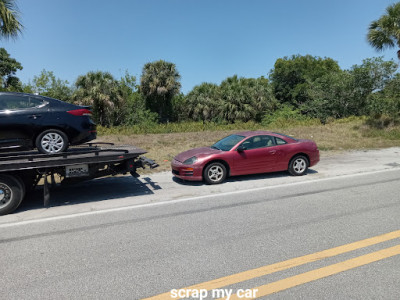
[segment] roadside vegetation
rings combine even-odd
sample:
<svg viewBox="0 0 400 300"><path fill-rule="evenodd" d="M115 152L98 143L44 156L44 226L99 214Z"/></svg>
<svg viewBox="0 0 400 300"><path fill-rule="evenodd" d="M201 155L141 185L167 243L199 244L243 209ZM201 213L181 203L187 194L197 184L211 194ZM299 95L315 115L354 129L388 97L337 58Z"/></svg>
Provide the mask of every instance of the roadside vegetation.
<svg viewBox="0 0 400 300"><path fill-rule="evenodd" d="M177 153L191 147L208 145L230 133L242 130L266 129L314 139L322 150L342 150L398 146L400 137L400 75L397 62L392 60L386 61L381 57L367 58L347 69L342 69L334 58L298 54L277 59L272 70L265 70L265 75L257 78L245 78L234 74L218 84L206 82L199 84L186 94L181 93L180 75L175 64L162 60L146 63L138 80L127 71L120 79L105 71L90 71L79 76L74 83L58 78L52 71L44 70L27 83L22 83L15 74L24 67L4 49L0 47L0 90L35 93L78 104L91 105L93 112L93 117L99 126L98 130L100 140L113 142L134 144L149 150L149 156L160 162L165 170L170 158ZM392 48L400 49L400 2L389 6L385 14L370 24L367 36L370 45L379 51ZM0 0L0 38L16 38L23 30L15 0Z"/></svg>
<svg viewBox="0 0 400 300"><path fill-rule="evenodd" d="M166 171L170 170L171 159L177 154L190 148L210 145L227 135L245 130L268 130L285 133L299 138L312 139L317 142L322 158L342 151L376 149L396 146L400 146L400 127L387 127L380 129L367 125L367 117L351 117L337 120L332 119L323 124L317 120L297 121L285 122L285 119L278 119L276 123L272 123L267 126L255 122L228 124L200 123L161 124L151 128L151 134L142 134L141 130L134 127L112 128L100 128L99 140L105 142L112 142L118 144L135 144L148 151L148 156L157 161L161 166L155 171Z"/></svg>

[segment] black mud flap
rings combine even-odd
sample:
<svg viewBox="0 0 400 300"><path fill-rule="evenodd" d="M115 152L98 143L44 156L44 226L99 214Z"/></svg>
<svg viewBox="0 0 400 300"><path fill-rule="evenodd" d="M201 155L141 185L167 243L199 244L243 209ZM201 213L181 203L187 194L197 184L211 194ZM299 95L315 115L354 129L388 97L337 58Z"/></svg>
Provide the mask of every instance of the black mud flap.
<svg viewBox="0 0 400 300"><path fill-rule="evenodd" d="M43 176L44 180L44 189L43 187L44 193L44 207L49 207L50 200L50 196L49 185L47 178L47 174L46 174Z"/></svg>
<svg viewBox="0 0 400 300"><path fill-rule="evenodd" d="M52 188L53 187L55 186L55 182L54 173L52 172L49 174L47 170L46 170L42 176L42 177L44 180L43 193L44 191L43 197L44 203L44 207L49 207L50 205L50 189L48 180L48 176L50 176L51 182L50 184Z"/></svg>

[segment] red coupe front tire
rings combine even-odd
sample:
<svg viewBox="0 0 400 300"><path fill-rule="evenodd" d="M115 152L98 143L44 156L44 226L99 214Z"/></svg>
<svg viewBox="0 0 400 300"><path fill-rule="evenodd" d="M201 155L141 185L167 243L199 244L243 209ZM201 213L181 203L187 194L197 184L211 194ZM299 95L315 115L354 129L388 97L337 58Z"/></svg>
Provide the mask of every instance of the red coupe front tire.
<svg viewBox="0 0 400 300"><path fill-rule="evenodd" d="M204 181L208 184L217 184L221 183L226 179L227 173L226 167L221 163L217 162L216 162L208 164L204 170L203 175Z"/></svg>

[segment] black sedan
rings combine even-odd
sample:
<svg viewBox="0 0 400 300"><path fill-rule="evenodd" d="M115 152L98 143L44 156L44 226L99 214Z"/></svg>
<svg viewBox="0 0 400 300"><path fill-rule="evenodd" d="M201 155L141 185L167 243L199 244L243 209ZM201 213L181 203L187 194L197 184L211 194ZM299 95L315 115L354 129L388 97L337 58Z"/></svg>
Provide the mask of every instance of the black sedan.
<svg viewBox="0 0 400 300"><path fill-rule="evenodd" d="M96 124L90 119L91 113L88 107L75 105L47 97L29 94L21 93L0 92L0 149L6 148L10 149L19 147L32 149L36 148L42 153L48 154L64 152L70 145L75 145L87 142L96 138Z"/></svg>

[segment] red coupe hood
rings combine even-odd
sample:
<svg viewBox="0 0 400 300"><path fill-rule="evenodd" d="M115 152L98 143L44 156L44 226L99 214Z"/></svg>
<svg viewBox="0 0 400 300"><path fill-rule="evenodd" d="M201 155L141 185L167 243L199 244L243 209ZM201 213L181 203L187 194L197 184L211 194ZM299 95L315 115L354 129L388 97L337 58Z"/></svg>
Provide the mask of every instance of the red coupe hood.
<svg viewBox="0 0 400 300"><path fill-rule="evenodd" d="M195 148L181 153L176 156L175 159L178 161L183 162L188 159L194 156L199 157L222 152L220 151L222 150L213 149L209 147L202 147L200 148Z"/></svg>

